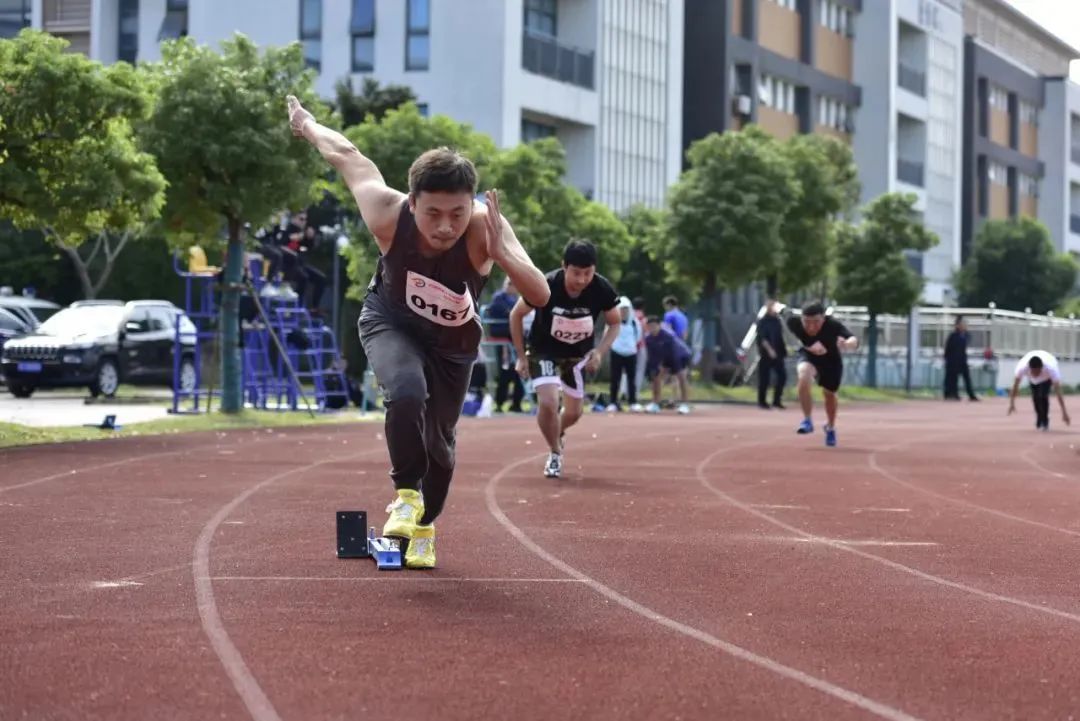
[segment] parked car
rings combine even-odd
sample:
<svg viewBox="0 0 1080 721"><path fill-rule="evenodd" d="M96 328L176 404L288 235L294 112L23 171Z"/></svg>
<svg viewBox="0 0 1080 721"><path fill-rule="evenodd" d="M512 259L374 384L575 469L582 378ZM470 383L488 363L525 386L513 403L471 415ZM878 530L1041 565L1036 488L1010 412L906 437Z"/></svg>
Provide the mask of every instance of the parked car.
<svg viewBox="0 0 1080 721"><path fill-rule="evenodd" d="M0 353L2 353L3 346L9 340L31 332L31 327L21 318L5 310L0 309ZM4 377L0 368L0 383L4 383Z"/></svg>
<svg viewBox="0 0 1080 721"><path fill-rule="evenodd" d="M179 308L166 301L82 301L59 311L48 319L30 335L8 341L4 346L0 362L10 392L18 398L29 398L36 389L69 386L87 386L93 396L113 396L121 382L146 385L162 384L171 386L174 373L175 331L178 317L181 331L180 386L186 390L194 389L196 375L195 326Z"/></svg>
<svg viewBox="0 0 1080 721"><path fill-rule="evenodd" d="M0 308L20 318L34 330L46 320L61 309L61 305L42 299L11 295L0 295Z"/></svg>

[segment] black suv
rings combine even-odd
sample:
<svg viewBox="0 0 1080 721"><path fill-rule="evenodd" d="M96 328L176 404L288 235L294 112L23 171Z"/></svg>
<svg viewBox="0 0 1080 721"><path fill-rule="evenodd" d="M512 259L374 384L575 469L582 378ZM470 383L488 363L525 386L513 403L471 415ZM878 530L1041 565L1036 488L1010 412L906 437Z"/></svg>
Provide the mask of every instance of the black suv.
<svg viewBox="0 0 1080 721"><path fill-rule="evenodd" d="M87 386L92 395L114 396L120 382L171 385L174 373L174 343L176 323L179 317L182 341L179 385L186 390L194 389L196 375L195 326L179 308L166 301L80 301L48 318L34 333L5 343L0 360L10 393L19 398L29 398L36 389L66 386Z"/></svg>

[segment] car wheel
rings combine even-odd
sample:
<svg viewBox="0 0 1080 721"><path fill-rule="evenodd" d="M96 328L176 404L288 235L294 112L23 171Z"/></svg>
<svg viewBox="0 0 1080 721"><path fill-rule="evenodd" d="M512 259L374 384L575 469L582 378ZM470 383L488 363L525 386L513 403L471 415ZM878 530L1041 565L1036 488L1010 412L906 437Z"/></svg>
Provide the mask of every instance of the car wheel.
<svg viewBox="0 0 1080 721"><path fill-rule="evenodd" d="M9 382L8 387L12 395L16 398L23 399L30 398L35 390L34 386L17 382Z"/></svg>
<svg viewBox="0 0 1080 721"><path fill-rule="evenodd" d="M181 392L189 393L195 390L197 381L197 377L195 365L193 359L185 357L181 361L177 386Z"/></svg>
<svg viewBox="0 0 1080 721"><path fill-rule="evenodd" d="M93 396L103 395L107 397L112 397L116 394L119 384L119 372L115 360L109 358L105 358L100 361L97 371L90 387L90 391Z"/></svg>

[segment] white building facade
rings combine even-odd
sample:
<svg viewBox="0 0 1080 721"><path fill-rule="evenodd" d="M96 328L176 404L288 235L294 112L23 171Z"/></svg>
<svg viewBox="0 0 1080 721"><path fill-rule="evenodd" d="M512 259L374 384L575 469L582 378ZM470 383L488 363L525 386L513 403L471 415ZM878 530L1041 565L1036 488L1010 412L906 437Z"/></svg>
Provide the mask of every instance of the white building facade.
<svg viewBox="0 0 1080 721"><path fill-rule="evenodd" d="M895 0L863 3L855 36L854 82L862 88L863 101L853 147L863 187L863 203L889 191L915 193L926 227L939 236L939 245L923 254L921 262L925 284L923 303L946 304L953 302L952 277L961 262L961 223L964 31L960 3L953 0Z"/></svg>
<svg viewBox="0 0 1080 721"><path fill-rule="evenodd" d="M502 147L554 134L567 150L567 180L590 196L619 211L636 202L658 207L681 169L682 58L683 0L0 0L13 6L0 13L0 25L24 12L31 25L67 38L75 49L103 62L158 60L161 41L186 35L212 47L240 31L262 46L278 46L300 40L309 64L318 71L317 91L330 98L338 80L349 78L357 88L364 77L412 87L423 112L445 114L491 136Z"/></svg>

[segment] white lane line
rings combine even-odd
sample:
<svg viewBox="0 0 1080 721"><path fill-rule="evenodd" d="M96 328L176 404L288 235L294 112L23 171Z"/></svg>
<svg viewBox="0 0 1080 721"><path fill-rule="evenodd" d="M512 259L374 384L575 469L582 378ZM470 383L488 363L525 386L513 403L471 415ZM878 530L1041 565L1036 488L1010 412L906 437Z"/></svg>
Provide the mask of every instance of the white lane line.
<svg viewBox="0 0 1080 721"><path fill-rule="evenodd" d="M390 583L582 583L579 578L523 578L503 577L481 578L425 578L420 576L389 574L372 577L317 577L295 576L214 576L209 579L215 581L290 582L324 582L369 583L385 582Z"/></svg>
<svg viewBox="0 0 1080 721"><path fill-rule="evenodd" d="M771 504L748 504L752 507L758 508L785 510L812 510L810 506L802 505ZM694 476L695 480L696 476Z"/></svg>
<svg viewBox="0 0 1080 721"><path fill-rule="evenodd" d="M1080 615L1016 598L990 592L958 582L943 578L859 549L850 545L823 539L751 507L712 485L706 477L704 469L712 460L724 451L716 451L699 464L699 479L702 485L719 497L736 507L790 533L809 539L819 539L821 543L845 552L853 554L944 587L962 591L988 600L1012 605L1070 621L1080 623Z"/></svg>
<svg viewBox="0 0 1080 721"><path fill-rule="evenodd" d="M511 521L497 504L496 491L499 482L512 471L523 465L540 460L547 454L539 454L506 465L488 481L485 490L485 498L489 512L509 533L529 551L569 576L579 580L601 595L634 613L676 632L704 643L729 655L821 692L890 721L917 721L916 717L894 708L746 649L663 615L621 594L558 558L536 543ZM755 443L728 448L711 455L710 459L719 453L763 444Z"/></svg>

